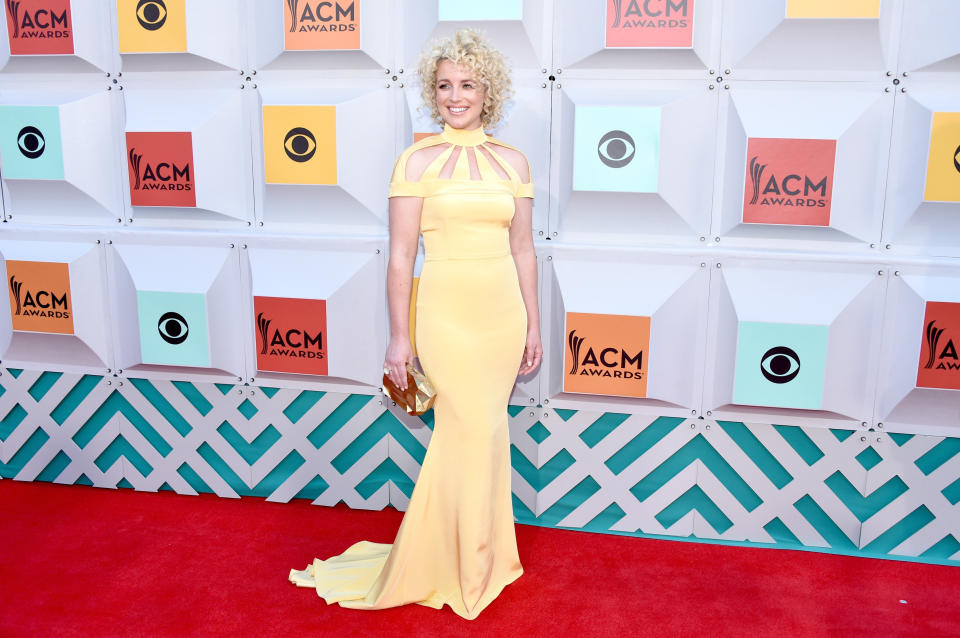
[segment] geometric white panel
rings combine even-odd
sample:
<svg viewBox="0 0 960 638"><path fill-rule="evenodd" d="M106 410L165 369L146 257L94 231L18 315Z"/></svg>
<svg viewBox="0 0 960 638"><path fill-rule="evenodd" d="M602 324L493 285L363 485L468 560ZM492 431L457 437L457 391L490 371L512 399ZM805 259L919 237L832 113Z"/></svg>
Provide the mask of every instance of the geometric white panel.
<svg viewBox="0 0 960 638"><path fill-rule="evenodd" d="M44 161L57 161L62 165L58 175L55 171L29 175L8 170L2 181L3 195L7 216L17 222L80 225L106 225L120 222L124 210L119 179L123 174L119 150L121 132L117 124L122 121L122 102L118 93L99 89L93 92L89 85L79 89L76 82L66 82L57 91L28 90L24 84L3 88L0 111L15 133L21 124L33 126L45 140L36 151ZM9 157L3 162L24 161L12 149Z"/></svg>
<svg viewBox="0 0 960 638"><path fill-rule="evenodd" d="M245 317L250 316L243 329L243 341L250 361L257 362L254 311L254 297L268 297L289 300L323 300L325 304L325 324L321 325L318 317L312 317L317 323L307 326L289 318L282 311L270 313L271 333L278 329L299 331L294 336L312 331L322 334L323 346L327 359L326 374L319 377L317 372L294 372L296 366L275 358L270 362L286 371L264 371L255 364L257 382L266 385L308 386L318 389L367 393L381 384L382 357L386 347L385 305L383 296L375 292L382 289L383 258L380 241L336 242L311 240L298 242L261 240L251 244L241 255L243 261L249 260L252 298L244 300ZM282 347L300 354L307 347L280 343Z"/></svg>
<svg viewBox="0 0 960 638"><path fill-rule="evenodd" d="M377 71L383 76L382 68L392 68L394 41L405 31L397 24L392 3L380 2L317 2L313 0L292 0L288 2L249 2L247 33L250 60L249 65L260 73L277 74L287 83L301 84L304 71L339 72L343 70L358 71ZM341 36L346 33L352 34L359 30L358 44L326 43L326 36ZM287 46L286 39L291 33L294 37L317 36L303 41L294 40ZM291 23L291 12L295 12L297 18ZM403 6L404 13L415 8Z"/></svg>
<svg viewBox="0 0 960 638"><path fill-rule="evenodd" d="M172 87L150 88L152 81L140 74L128 82L124 97L126 109L126 131L130 133L148 133L161 132L190 133L192 141L192 160L186 163L186 171L193 171L194 205L131 205L135 222L153 226L180 227L185 223L246 228L253 223L253 197L247 181L239 177L252 174L250 139L241 133L248 130L250 121L245 94L237 81L234 88L214 90L171 90ZM143 156L141 160L147 167L134 166L129 158L125 168L132 173L150 170L162 176L162 163L177 163L161 151L136 149ZM133 189L141 186L138 178L133 186L125 179L125 196L129 206ZM126 157L137 145L129 139L124 146ZM162 185L177 185L171 182Z"/></svg>
<svg viewBox="0 0 960 638"><path fill-rule="evenodd" d="M127 50L121 53L123 73L146 71L197 71L221 69L225 67L232 69L243 69L247 67L247 46L242 34L246 24L246 16L241 4L234 0L186 0L183 16L171 15L175 5L149 8L156 12L154 21L135 20L146 6L138 2L123 2L121 10L129 12L134 16L119 16L121 39L128 38ZM153 50L139 42L146 36L163 36L168 44L163 51ZM167 33L175 28L173 23L184 30L174 34Z"/></svg>
<svg viewBox="0 0 960 638"><path fill-rule="evenodd" d="M551 232L559 231L559 239L595 243L682 243L694 245L708 233L716 135L714 125L717 91L708 91L702 81L660 81L656 83L620 82L614 86L605 81L568 78L563 83L563 91L556 91L553 111Z"/></svg>
<svg viewBox="0 0 960 638"><path fill-rule="evenodd" d="M674 0L670 2L634 2L624 1L598 3L594 6L580 3L559 3L555 5L554 65L562 69L565 80L568 73L576 73L582 70L596 74L599 69L614 69L617 76L644 74L655 77L675 77L679 74L694 74L701 79L707 68L716 70L718 62L721 6L720 0ZM621 33L620 40L609 41Z"/></svg>
<svg viewBox="0 0 960 638"><path fill-rule="evenodd" d="M960 117L960 90L948 84L932 85L925 83L914 87L906 94L898 94L890 159L887 195L883 229L883 244L890 244L895 251L940 256L960 256L960 243L956 240L960 230L960 171L955 166L954 148L960 147L957 124L943 126L943 131L935 129L935 123L945 117L957 122ZM930 191L935 171L950 193L945 197ZM938 151L931 156L931 144L947 145L947 152ZM930 165L931 158L937 165Z"/></svg>
<svg viewBox="0 0 960 638"><path fill-rule="evenodd" d="M730 257L717 262L713 270L708 338L712 346L707 353L703 413L714 418L848 428L869 424L876 380L877 356L881 326L880 317L886 282L886 271L868 263L826 263L812 258L790 262ZM776 369L781 365L792 359L789 370Z"/></svg>
<svg viewBox="0 0 960 638"><path fill-rule="evenodd" d="M43 3L24 3L15 1L6 2L0 20L0 69L9 73L62 72L106 72L119 67L119 57L114 46L115 2L106 2L102 0L70 0L68 13L57 11L58 7L44 7ZM63 39L63 46L71 52L11 54L11 39L7 37L10 20L15 12L18 19L15 38L27 43L38 42L37 35L55 31L57 44ZM33 50L28 44L25 49Z"/></svg>
<svg viewBox="0 0 960 638"><path fill-rule="evenodd" d="M939 71L960 72L960 44L956 32L956 25L960 23L960 5L953 0L925 0L921 2L911 2L906 4L902 19L900 62L901 69L911 72Z"/></svg>
<svg viewBox="0 0 960 638"><path fill-rule="evenodd" d="M738 246L781 240L783 247L815 246L826 250L851 249L850 242L858 242L862 248L878 241L882 215L883 178L886 170L893 99L878 86L839 86L811 83L786 85L779 83L739 83L726 93L721 118L727 136L722 161L722 186L714 213L713 233ZM836 146L829 159L800 159L790 146L803 142ZM772 210L764 221L744 222L748 205L759 201ZM798 216L806 211L827 211L818 221L806 221ZM775 150L778 143L784 150L756 153L750 143L765 143ZM752 184L754 197L751 201L746 187Z"/></svg>
<svg viewBox="0 0 960 638"><path fill-rule="evenodd" d="M243 343L244 328L236 319L240 310L241 282L237 248L226 241L193 236L188 239L168 236L130 236L116 235L108 253L108 268L113 314L116 318L116 367L136 376L191 379L240 381L246 370Z"/></svg>
<svg viewBox="0 0 960 638"><path fill-rule="evenodd" d="M881 382L877 393L876 420L888 431L957 436L960 432L960 357L956 349L960 344L960 334L950 319L948 306L942 306L940 311L928 308L929 301L960 305L960 270L952 266L905 264L897 267L898 276L891 277L884 317L885 321L880 376ZM942 369L921 383L919 376L926 369ZM929 353L932 348L932 356L922 356L922 352Z"/></svg>
<svg viewBox="0 0 960 638"><path fill-rule="evenodd" d="M546 354L541 369L543 402L553 408L623 411L655 415L688 416L699 413L702 376L691 371L703 370L709 270L697 255L637 254L624 251L596 250L554 245L544 281L544 341ZM646 339L623 326L612 334L602 327L611 321L636 321L649 320L649 335ZM577 389L598 373L610 377L610 393ZM587 329L571 333L569 313L585 313L578 323ZM645 390L638 393L637 381L614 381L615 376L629 377L640 373ZM619 362L620 352L634 360Z"/></svg>
<svg viewBox="0 0 960 638"><path fill-rule="evenodd" d="M733 69L735 77L749 79L781 77L786 73L803 72L804 76L829 77L833 79L853 79L894 68L896 58L897 32L900 3L893 0L849 0L832 4L808 0L770 0L761 3L750 0L727 0L724 5L721 63L725 69Z"/></svg>
<svg viewBox="0 0 960 638"><path fill-rule="evenodd" d="M32 262L20 265L15 276L5 267L1 268L5 289L9 289L10 303L2 305L3 324L0 328L0 356L8 366L57 370L90 371L102 373L113 366L113 351L105 285L102 245L93 237L65 233L52 236L48 233L44 242L37 233L8 233L0 244L0 253L5 261ZM66 281L37 272L41 267L60 264L66 265ZM65 317L71 324L63 327L64 319L49 319L45 317Z"/></svg>
<svg viewBox="0 0 960 638"><path fill-rule="evenodd" d="M396 96L379 81L359 81L331 79L322 82L322 89L311 82L311 86L274 84L258 91L262 102L254 142L255 194L260 221L268 229L300 233L305 226L321 227L336 234L382 234L387 224L387 190L396 150L396 133L393 120L383 114L395 112ZM329 182L267 183L265 161L281 152L274 147L284 144L283 139L263 140L264 129L259 120L263 120L265 108L282 107L296 113L299 107L332 107L336 108L334 130L316 130L311 133L319 140L317 154L325 152L332 155L335 178ZM290 116L289 126L303 126L295 116ZM331 138L335 147L332 151L323 145ZM291 128L288 137L297 129Z"/></svg>

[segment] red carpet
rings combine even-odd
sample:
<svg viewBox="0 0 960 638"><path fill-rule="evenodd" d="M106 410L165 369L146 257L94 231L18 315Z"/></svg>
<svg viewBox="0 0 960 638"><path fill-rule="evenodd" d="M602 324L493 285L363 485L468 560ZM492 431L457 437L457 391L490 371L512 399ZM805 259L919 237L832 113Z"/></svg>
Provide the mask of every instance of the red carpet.
<svg viewBox="0 0 960 638"><path fill-rule="evenodd" d="M391 543L402 514L393 510L370 512L312 506L306 500L280 505L253 498L230 500L208 495L194 497L2 480L0 492L0 636L150 636L457 636L746 636L960 636L960 568L800 552L642 539L522 526L516 527L525 576L508 588L476 621L464 621L446 608L439 612L417 605L365 613L326 605L312 590L294 588L285 580L290 567L301 568L314 557L337 553L359 539Z"/></svg>

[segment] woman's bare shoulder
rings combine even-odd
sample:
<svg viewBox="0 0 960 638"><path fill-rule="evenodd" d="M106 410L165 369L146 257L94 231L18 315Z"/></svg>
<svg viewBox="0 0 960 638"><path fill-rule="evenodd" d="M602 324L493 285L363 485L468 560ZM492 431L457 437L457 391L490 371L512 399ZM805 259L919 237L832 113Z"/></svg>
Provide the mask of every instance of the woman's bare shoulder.
<svg viewBox="0 0 960 638"><path fill-rule="evenodd" d="M401 154L398 161L403 163L405 168L405 177L407 181L418 181L420 177L433 160L448 146L439 135L433 135L422 139L408 147Z"/></svg>
<svg viewBox="0 0 960 638"><path fill-rule="evenodd" d="M490 143L494 145L494 151L510 164L520 177L522 182L530 182L530 175L529 164L525 154L517 148L491 138Z"/></svg>

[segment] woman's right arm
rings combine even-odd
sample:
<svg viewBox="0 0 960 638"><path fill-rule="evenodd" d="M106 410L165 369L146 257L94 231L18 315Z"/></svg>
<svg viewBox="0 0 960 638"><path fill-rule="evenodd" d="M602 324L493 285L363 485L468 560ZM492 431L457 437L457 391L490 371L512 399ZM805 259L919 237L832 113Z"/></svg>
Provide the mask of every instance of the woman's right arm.
<svg viewBox="0 0 960 638"><path fill-rule="evenodd" d="M405 364L413 361L413 350L409 334L409 314L413 274L418 245L422 197L392 197L389 201L389 258L387 272L387 289L390 325L390 339L384 361L384 368L390 370L390 378L399 387L406 389L407 379Z"/></svg>

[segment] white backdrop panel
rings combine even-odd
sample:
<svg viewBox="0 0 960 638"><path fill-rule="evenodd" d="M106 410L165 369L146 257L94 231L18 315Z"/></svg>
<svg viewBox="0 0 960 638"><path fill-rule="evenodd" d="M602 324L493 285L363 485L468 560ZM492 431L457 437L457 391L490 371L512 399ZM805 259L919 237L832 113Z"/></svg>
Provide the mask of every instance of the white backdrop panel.
<svg viewBox="0 0 960 638"><path fill-rule="evenodd" d="M870 263L827 262L808 258L793 262L730 257L716 261L712 280L708 340L712 345L707 354L703 409L708 417L746 421L766 420L824 427L865 427L870 424L881 323L879 319L883 303L887 272ZM781 355L794 360L787 370L777 370L777 360Z"/></svg>
<svg viewBox="0 0 960 638"><path fill-rule="evenodd" d="M723 130L725 150L720 156L718 174L722 185L717 195L712 232L734 246L770 246L832 250L860 251L879 240L893 98L878 85L851 85L760 83L736 83L724 96L720 119ZM750 183L752 162L760 170L753 194L760 194L760 204L786 200L791 206L772 206L758 218L747 218L747 187ZM825 200L825 215L815 218L801 218L804 203ZM797 149L800 139L831 148ZM827 190L817 191L822 179L827 178Z"/></svg>
<svg viewBox="0 0 960 638"><path fill-rule="evenodd" d="M609 82L583 79L566 79L561 90L555 91L552 145L551 234L558 232L560 240L593 243L642 245L649 243L697 244L708 233L715 138L716 95L702 83L677 81L651 83L621 82L613 89ZM699 186L690 187L694 179Z"/></svg>

